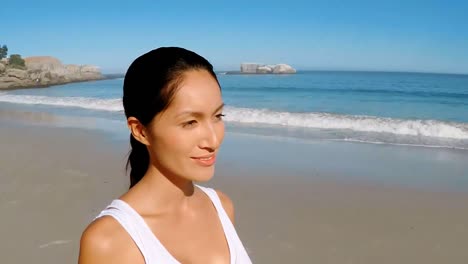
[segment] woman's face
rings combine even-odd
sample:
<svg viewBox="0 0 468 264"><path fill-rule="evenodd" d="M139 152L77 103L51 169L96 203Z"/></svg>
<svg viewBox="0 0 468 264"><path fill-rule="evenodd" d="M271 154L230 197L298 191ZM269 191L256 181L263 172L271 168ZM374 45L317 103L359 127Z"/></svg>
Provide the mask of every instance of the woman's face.
<svg viewBox="0 0 468 264"><path fill-rule="evenodd" d="M220 88L215 79L206 70L191 70L183 74L183 80L174 96L173 100L165 111L157 115L147 127L147 135L151 160L154 166L162 173L168 177L177 177L194 181L206 181L212 178L217 154L224 137L224 125L222 118L223 103Z"/></svg>

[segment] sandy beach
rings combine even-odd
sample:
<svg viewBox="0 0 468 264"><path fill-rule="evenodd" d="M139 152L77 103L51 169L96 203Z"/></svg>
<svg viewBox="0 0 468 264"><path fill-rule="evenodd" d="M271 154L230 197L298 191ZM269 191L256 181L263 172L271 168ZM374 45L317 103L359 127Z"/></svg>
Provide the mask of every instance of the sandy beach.
<svg viewBox="0 0 468 264"><path fill-rule="evenodd" d="M337 171L330 171L326 165L317 167L295 143L266 139L254 139L260 144L252 151L239 151L243 144L250 145L248 138L228 133L214 179L205 185L217 187L230 195L236 206L237 229L254 263L465 263L468 258L468 192L458 189L440 191L433 188L418 187L355 178L337 177ZM50 118L37 118L36 114L18 114L8 120L3 113L0 128L0 203L2 215L0 254L4 263L77 263L80 234L93 217L113 199L126 190L128 183L124 170L127 141L121 138L110 137L108 133L97 130L58 127L50 124ZM335 167L347 169L341 153L336 153ZM333 145L320 145L319 153L335 152ZM25 115L28 122L11 122ZM296 157L289 162L284 160L285 156ZM268 148L277 148L281 152L273 153ZM367 164L355 164L362 169ZM464 166L456 169L464 173ZM42 125L31 125L31 120Z"/></svg>
<svg viewBox="0 0 468 264"><path fill-rule="evenodd" d="M234 202L235 227L244 248L230 235L232 229L223 222L229 244L239 250L229 250L231 262L244 262L246 250L253 264L468 264L468 29L468 1L112 1L4 1L0 4L0 152L0 264L61 264L78 263L81 237L86 228L109 205L128 191L131 181L126 169L130 145L129 126L136 133L141 127L132 117L150 129L142 131L159 157L152 162L162 171L189 175L199 181L215 162L214 178L195 184L220 190ZM154 203L167 205L168 217L152 217L154 231L181 261L205 262L227 256L204 254L224 242L209 238L211 225L206 199L190 200L178 207L168 202L169 192L154 198ZM143 258L161 264L172 256L141 249ZM119 246L110 249L121 262L134 257L130 253L124 258ZM145 195L145 186L139 185L141 193L127 196L130 204ZM215 157L207 154L222 137L224 141ZM132 157L136 169L144 158L137 151ZM80 262L90 262L103 257L90 253ZM143 206L137 210L146 216L151 208ZM125 241L114 238L114 243L124 245ZM100 239L92 229L89 237ZM162 122L150 122L161 115ZM204 210L193 213L195 205ZM117 262L107 257L103 262Z"/></svg>

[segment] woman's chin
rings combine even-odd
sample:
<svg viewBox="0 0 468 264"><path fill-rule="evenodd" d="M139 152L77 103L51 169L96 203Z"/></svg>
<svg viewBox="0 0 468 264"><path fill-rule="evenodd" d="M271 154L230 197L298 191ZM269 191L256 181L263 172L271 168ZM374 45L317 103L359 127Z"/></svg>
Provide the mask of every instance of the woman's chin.
<svg viewBox="0 0 468 264"><path fill-rule="evenodd" d="M214 175L214 169L210 170L212 171L205 170L207 171L201 171L195 175L191 176L193 177L192 180L196 182L206 182L212 179Z"/></svg>

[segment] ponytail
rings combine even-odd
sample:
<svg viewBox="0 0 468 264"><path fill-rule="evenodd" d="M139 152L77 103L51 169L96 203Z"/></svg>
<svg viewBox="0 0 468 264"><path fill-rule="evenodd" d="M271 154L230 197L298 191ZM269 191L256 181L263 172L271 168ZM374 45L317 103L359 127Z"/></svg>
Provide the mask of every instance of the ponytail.
<svg viewBox="0 0 468 264"><path fill-rule="evenodd" d="M130 166L130 188L132 187L142 179L146 172L148 168L149 164L149 154L146 146L142 143L135 139L131 133L130 136L130 141L131 149L126 166L127 172Z"/></svg>

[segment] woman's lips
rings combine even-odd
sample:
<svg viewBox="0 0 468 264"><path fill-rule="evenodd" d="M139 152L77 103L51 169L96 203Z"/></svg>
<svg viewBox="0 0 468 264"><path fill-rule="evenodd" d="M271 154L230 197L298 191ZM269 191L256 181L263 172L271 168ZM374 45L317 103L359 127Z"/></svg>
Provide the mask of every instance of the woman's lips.
<svg viewBox="0 0 468 264"><path fill-rule="evenodd" d="M209 167L207 166L211 166L215 163L216 159L216 155L209 155L211 156L199 157L192 157L193 161L194 159L196 163L202 166Z"/></svg>

